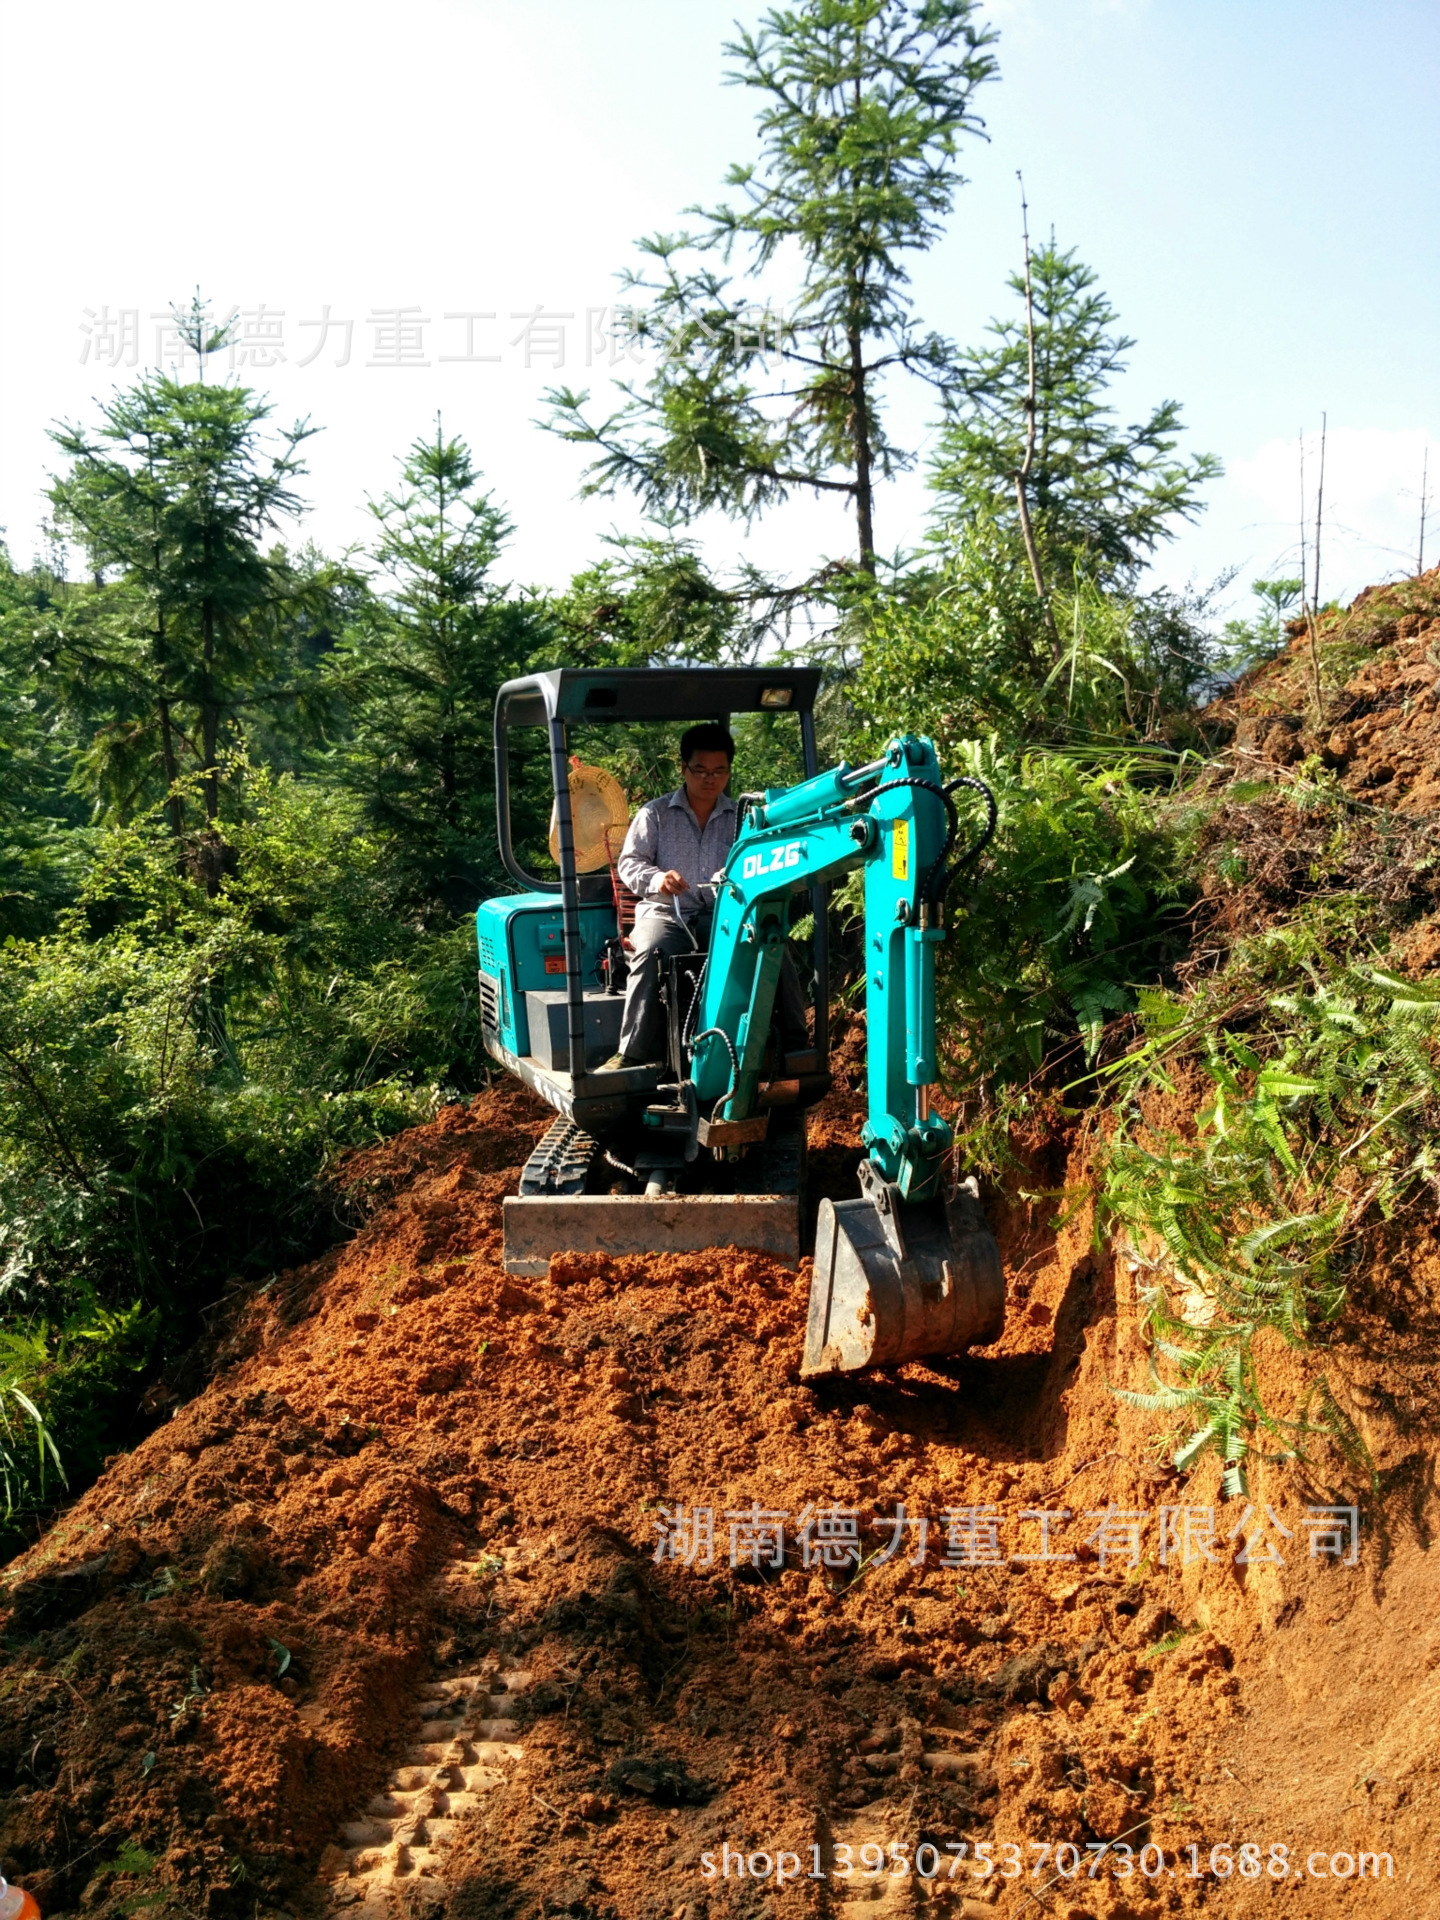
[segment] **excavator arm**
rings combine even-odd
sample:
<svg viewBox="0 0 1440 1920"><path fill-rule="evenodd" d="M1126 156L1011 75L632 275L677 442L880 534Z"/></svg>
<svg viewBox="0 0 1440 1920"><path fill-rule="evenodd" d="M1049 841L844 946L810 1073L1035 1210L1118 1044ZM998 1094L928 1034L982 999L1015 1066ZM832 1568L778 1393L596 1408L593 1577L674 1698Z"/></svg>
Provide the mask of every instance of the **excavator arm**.
<svg viewBox="0 0 1440 1920"><path fill-rule="evenodd" d="M945 782L929 740L899 735L878 761L854 770L847 765L751 802L717 888L710 954L688 1024L692 1060L685 1104L708 1139L741 1138L754 1114L773 1013L791 893L860 869L864 874L868 1100L860 1201L821 1203L804 1373L851 1370L980 1344L997 1336L1003 1319L1003 1285L996 1246L980 1215L973 1180L945 1199L943 1175L954 1139L948 1123L930 1108L930 1090L936 1079L935 951L944 934L944 893L957 827L950 787L969 784L985 794L990 822L972 857L994 829L994 802L979 782Z"/></svg>
<svg viewBox="0 0 1440 1920"><path fill-rule="evenodd" d="M864 870L869 1115L863 1139L873 1161L909 1198L924 1199L934 1193L952 1135L941 1117L925 1113L925 1092L936 1079L934 957L943 933L940 889L953 837L954 811L930 742L910 735L893 741L881 761L853 770L847 764L794 788L770 793L749 807L717 890L710 956L695 1018L692 1073L700 1108L727 1122L741 1121L754 1113L762 1057L770 1032L790 895L859 868Z"/></svg>

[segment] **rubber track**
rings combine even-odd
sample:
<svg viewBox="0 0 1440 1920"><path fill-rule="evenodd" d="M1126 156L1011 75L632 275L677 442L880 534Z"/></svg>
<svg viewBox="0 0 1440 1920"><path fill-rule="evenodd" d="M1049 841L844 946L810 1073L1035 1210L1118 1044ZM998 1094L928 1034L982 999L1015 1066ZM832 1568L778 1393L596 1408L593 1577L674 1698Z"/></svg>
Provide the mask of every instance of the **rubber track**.
<svg viewBox="0 0 1440 1920"><path fill-rule="evenodd" d="M598 1149L596 1141L571 1120L562 1117L554 1121L532 1152L521 1174L519 1193L524 1196L569 1195L583 1192L590 1163Z"/></svg>

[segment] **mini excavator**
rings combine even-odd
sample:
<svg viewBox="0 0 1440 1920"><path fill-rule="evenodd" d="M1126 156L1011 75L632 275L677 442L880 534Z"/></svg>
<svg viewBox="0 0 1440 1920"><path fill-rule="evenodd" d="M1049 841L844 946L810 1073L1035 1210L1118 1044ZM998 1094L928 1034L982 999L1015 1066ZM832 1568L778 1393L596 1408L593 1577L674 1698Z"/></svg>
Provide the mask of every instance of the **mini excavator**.
<svg viewBox="0 0 1440 1920"><path fill-rule="evenodd" d="M944 778L929 739L900 734L868 765L817 770L813 709L821 675L816 668L558 670L513 680L499 690L494 720L500 858L522 892L486 900L477 911L481 1027L489 1053L558 1112L504 1206L505 1266L512 1274L543 1274L559 1252L682 1253L715 1247L758 1248L795 1263L800 1253L806 1110L829 1091L827 901L831 882L858 869L864 875L868 1107L857 1198L819 1202L802 1376L852 1372L989 1343L1003 1330L1004 1288L998 1250L981 1212L974 1180L948 1181L955 1137L931 1103L936 1064L935 964L949 879L976 858L995 828L995 800L980 781ZM716 881L711 948L666 959L661 978L669 1060L659 1068L602 1068L616 1048L623 1004L625 901L614 865L625 818L614 819L614 780L570 761L571 732L600 723L729 721L747 712L796 717L806 777L797 785L741 796L738 836ZM516 855L511 824L511 733L543 728L554 796L550 842L556 878L527 872ZM774 1011L792 899L808 892L813 912L814 1045L786 1053ZM955 794L969 788L985 803L986 823L963 856Z"/></svg>

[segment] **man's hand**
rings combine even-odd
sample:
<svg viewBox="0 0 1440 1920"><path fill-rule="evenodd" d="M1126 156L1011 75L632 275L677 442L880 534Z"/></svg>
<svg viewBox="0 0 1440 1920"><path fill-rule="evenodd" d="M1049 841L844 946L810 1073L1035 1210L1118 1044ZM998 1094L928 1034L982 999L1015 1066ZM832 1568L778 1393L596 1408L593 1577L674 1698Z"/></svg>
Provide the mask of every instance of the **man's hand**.
<svg viewBox="0 0 1440 1920"><path fill-rule="evenodd" d="M682 874L676 870L669 870L661 876L657 889L659 894L672 896L679 895L689 891L688 884Z"/></svg>

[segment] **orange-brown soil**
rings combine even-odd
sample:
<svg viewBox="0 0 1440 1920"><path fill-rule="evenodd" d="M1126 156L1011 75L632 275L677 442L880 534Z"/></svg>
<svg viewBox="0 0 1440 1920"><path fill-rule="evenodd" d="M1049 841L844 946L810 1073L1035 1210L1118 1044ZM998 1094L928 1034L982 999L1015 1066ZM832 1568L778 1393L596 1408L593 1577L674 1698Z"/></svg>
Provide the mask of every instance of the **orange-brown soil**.
<svg viewBox="0 0 1440 1920"><path fill-rule="evenodd" d="M1229 735L1236 772L1265 774L1297 765L1317 753L1350 793L1375 805L1421 816L1440 810L1440 567L1410 580L1364 590L1346 610L1323 614L1317 630L1315 659L1304 623L1292 623L1289 651L1249 676L1237 692L1206 709L1206 724ZM1320 667L1321 709L1315 707L1315 661Z"/></svg>
<svg viewBox="0 0 1440 1920"><path fill-rule="evenodd" d="M1437 1245L1426 1233L1374 1269L1342 1352L1342 1387L1376 1451L1382 1493L1304 1482L1295 1468L1261 1467L1251 1497L1281 1522L1238 1567L1240 1503L1219 1501L1211 1468L1182 1485L1151 1448L1152 1421L1108 1391L1146 1378L1132 1274L1091 1250L1083 1217L1055 1238L1023 1200L990 1196L1012 1280L1009 1332L994 1351L876 1379L797 1384L807 1275L749 1255L558 1260L548 1282L517 1284L500 1270L499 1202L545 1117L519 1091L499 1090L363 1157L351 1175L389 1200L347 1246L250 1297L213 1384L120 1461L10 1571L0 1742L17 1789L5 1802L1 1866L37 1891L45 1914L301 1915L335 1910L319 1873L333 1842L415 1735L418 1687L493 1650L535 1675L519 1709L524 1758L459 1833L445 1872L394 1910L466 1915L662 1916L839 1911L837 1882L703 1878L702 1853L787 1849L834 1868L834 1842L950 1848L988 1841L1024 1878L978 1877L971 1853L930 1900L936 1912L1136 1919L1164 1914L1413 1915L1436 1910L1440 1608L1432 1549ZM931 1523L924 1565L908 1564L919 1537L863 1573L805 1566L792 1536L783 1567L730 1566L727 1513L856 1506L867 1555L899 1503ZM1217 1506L1217 1560L1161 1566L1157 1517L1143 1523L1140 1563L1083 1544L1104 1507L1145 1513ZM1388 1853L1393 1880L1210 1877L1246 1841L1317 1859ZM1040 1846L1119 1838L1164 1850L1163 1872L1148 1880L1116 1854L1094 1879L1029 1873ZM1359 1565L1307 1557L1304 1506L1329 1499L1362 1504ZM716 1511L716 1565L654 1560L658 1522L677 1504ZM997 1564L946 1567L944 1511L993 1504L1000 1515ZM1076 1559L1040 1564L1022 1509L1072 1509L1051 1541ZM462 1555L477 1569L466 1594L431 1577ZM1029 1177L1052 1188L1066 1176L1062 1144ZM919 1892L905 1875L875 1913Z"/></svg>

